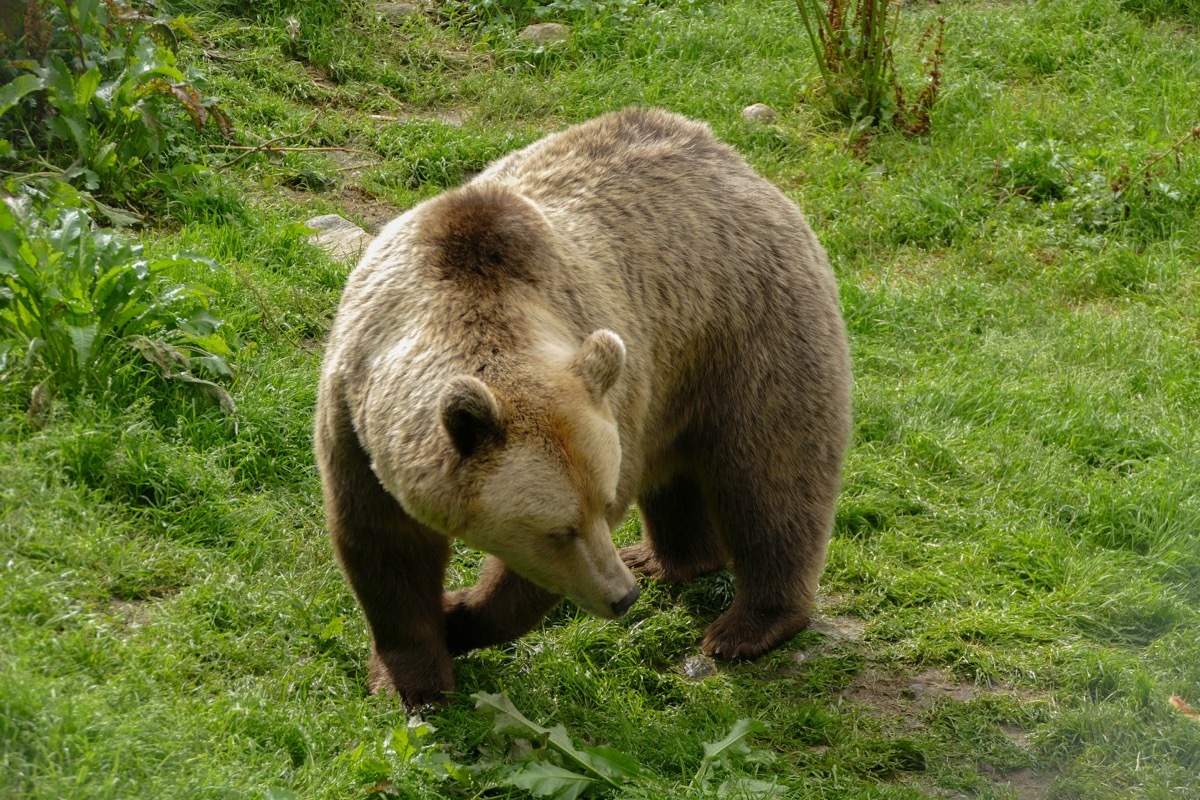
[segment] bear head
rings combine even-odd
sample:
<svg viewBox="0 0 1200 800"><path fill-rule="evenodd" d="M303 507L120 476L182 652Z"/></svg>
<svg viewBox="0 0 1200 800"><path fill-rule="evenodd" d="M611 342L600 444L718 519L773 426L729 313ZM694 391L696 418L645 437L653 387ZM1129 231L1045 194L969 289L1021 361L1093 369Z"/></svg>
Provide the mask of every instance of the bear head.
<svg viewBox="0 0 1200 800"><path fill-rule="evenodd" d="M497 556L516 572L549 591L564 595L593 615L612 619L621 616L638 596L634 576L623 563L612 540L611 525L624 515L617 498L621 451L617 427L604 398L624 369L625 349L620 338L609 330L594 331L575 353L539 381L540 401L531 402L523 385L519 409L476 377L458 374L447 381L438 400L438 415L444 438L456 457L451 461L452 480L466 478L472 490L455 535L470 546Z"/></svg>

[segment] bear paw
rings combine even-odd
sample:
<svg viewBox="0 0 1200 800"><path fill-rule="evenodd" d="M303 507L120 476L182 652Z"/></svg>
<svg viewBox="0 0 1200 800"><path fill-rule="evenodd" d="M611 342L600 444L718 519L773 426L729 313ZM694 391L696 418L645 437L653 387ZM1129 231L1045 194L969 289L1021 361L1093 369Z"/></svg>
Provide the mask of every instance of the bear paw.
<svg viewBox="0 0 1200 800"><path fill-rule="evenodd" d="M414 710L426 705L440 705L449 702L445 694L455 688L449 654L415 653L407 651L373 652L369 663L368 686L371 694L398 694L406 707Z"/></svg>
<svg viewBox="0 0 1200 800"><path fill-rule="evenodd" d="M734 605L717 619L708 629L701 646L706 655L728 659L754 659L784 642L806 627L810 614L806 611L779 609L763 610L739 607L735 598Z"/></svg>
<svg viewBox="0 0 1200 800"><path fill-rule="evenodd" d="M647 576L657 582L666 584L685 582L701 575L707 574L725 566L725 560L718 556L707 562L681 563L661 557L648 542L643 542L622 548L619 553L626 566L636 573Z"/></svg>

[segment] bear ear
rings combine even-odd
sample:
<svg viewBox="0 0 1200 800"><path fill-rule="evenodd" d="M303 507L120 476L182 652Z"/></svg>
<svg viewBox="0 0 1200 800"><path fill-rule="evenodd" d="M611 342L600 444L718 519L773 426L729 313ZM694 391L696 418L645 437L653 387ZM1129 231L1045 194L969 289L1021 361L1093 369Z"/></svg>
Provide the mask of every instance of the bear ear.
<svg viewBox="0 0 1200 800"><path fill-rule="evenodd" d="M499 441L502 437L499 403L483 381L465 375L452 378L443 391L439 402L441 421L461 457L469 457L485 445Z"/></svg>
<svg viewBox="0 0 1200 800"><path fill-rule="evenodd" d="M625 364L626 350L623 342L619 336L611 330L600 329L593 332L585 341L573 359L572 366L577 375L583 380L593 398L598 401L609 391L622 374Z"/></svg>

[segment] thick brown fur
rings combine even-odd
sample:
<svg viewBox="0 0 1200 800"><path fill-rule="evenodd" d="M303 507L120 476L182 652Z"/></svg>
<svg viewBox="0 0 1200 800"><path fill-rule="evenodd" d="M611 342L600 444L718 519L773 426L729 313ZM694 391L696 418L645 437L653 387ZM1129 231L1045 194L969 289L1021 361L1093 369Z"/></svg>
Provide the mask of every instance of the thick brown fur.
<svg viewBox="0 0 1200 800"><path fill-rule="evenodd" d="M347 284L326 352L319 394L315 438L331 538L372 631L371 689L397 691L410 706L439 700L452 687L451 654L512 639L536 625L563 593L602 616L618 616L637 594L625 564L663 582L684 580L732 564L737 590L732 606L706 631L704 651L729 658L754 658L806 626L825 557L851 424L849 356L833 276L822 249L797 207L702 125L662 110L632 109L585 122L505 157L467 185L426 202L391 223L372 244ZM475 588L442 594L450 537L492 553ZM609 532L633 501L641 508L644 539L616 556Z"/></svg>

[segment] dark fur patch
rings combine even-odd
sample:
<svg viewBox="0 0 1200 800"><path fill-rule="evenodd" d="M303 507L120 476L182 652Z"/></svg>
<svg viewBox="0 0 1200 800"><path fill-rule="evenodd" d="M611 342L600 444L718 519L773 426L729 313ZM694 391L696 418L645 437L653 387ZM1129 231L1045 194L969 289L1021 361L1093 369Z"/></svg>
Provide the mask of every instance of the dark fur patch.
<svg viewBox="0 0 1200 800"><path fill-rule="evenodd" d="M527 199L504 187L468 185L436 199L422 223L421 241L433 251L430 266L436 278L453 282L465 287L498 289L507 282L518 281L536 285L550 255L550 229L536 209Z"/></svg>

